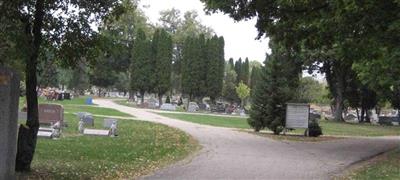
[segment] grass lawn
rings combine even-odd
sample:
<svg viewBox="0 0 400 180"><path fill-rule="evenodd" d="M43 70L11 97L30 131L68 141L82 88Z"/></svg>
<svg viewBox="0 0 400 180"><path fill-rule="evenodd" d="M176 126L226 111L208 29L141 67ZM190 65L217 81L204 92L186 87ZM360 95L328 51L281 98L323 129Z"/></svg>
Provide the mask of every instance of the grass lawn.
<svg viewBox="0 0 400 180"><path fill-rule="evenodd" d="M63 131L62 138L56 140L42 139L38 139L37 146L32 166L32 172L28 174L20 174L20 179L121 179L134 178L151 172L159 168L182 159L188 156L192 152L199 148L198 143L190 136L179 130L159 124L130 120L118 120L118 137L108 137L84 136L78 133L78 120L75 114L65 114L64 118L68 125ZM82 106L82 101L78 99L65 104L65 110L72 113L80 111L90 111L91 113L115 116L129 116L122 114L118 114L111 109L95 107L96 106ZM94 117L96 129L102 129L102 123L104 118ZM68 101L61 101L61 104Z"/></svg>
<svg viewBox="0 0 400 180"><path fill-rule="evenodd" d="M324 135L337 136L400 136L400 126L379 126L368 124L353 124L347 123L333 122L325 120L320 120L320 126L322 127ZM209 125L223 127L235 128L246 129L250 129L246 119L237 117L225 117L202 115L176 114L167 113L158 113L161 115L168 117L196 123ZM304 129L299 129L291 132L297 134L304 134Z"/></svg>
<svg viewBox="0 0 400 180"><path fill-rule="evenodd" d="M116 116L131 117L133 116L113 109L104 108L100 107L97 107L97 105L86 105L85 103L87 96L82 96L82 97L71 99L73 100L53 101L48 101L46 100L42 97L39 98L39 104L45 103L46 104L58 104L63 105L64 108L64 112L71 113L82 112L86 112L91 113L95 115L101 115ZM25 97L21 97L19 105L21 109L25 103Z"/></svg>
<svg viewBox="0 0 400 180"><path fill-rule="evenodd" d="M161 115L172 118L178 119L195 123L209 125L221 127L235 128L239 128L243 129L246 128L250 128L245 118L233 117L221 117L219 116L201 115L183 114L163 113L157 113Z"/></svg>
<svg viewBox="0 0 400 180"><path fill-rule="evenodd" d="M373 159L364 166L349 173L348 176L347 176L342 179L361 180L391 180L400 179L400 148L396 150L385 154L380 156Z"/></svg>

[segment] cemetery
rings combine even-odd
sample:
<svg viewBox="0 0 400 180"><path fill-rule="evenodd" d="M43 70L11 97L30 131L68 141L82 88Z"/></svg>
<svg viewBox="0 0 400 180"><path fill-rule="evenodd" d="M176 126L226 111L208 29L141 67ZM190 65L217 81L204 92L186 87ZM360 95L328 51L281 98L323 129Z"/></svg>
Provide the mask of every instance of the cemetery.
<svg viewBox="0 0 400 180"><path fill-rule="evenodd" d="M31 179L275 179L400 179L400 56L399 0L331 1L268 1L172 0L168 1L126 0L70 1L19 0L0 2L0 180Z"/></svg>

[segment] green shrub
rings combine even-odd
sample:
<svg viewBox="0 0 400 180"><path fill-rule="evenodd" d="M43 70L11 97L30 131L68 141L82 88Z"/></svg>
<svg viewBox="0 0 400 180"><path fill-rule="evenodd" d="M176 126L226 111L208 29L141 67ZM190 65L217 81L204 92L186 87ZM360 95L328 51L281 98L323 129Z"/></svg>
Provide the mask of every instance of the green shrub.
<svg viewBox="0 0 400 180"><path fill-rule="evenodd" d="M309 125L309 136L313 137L317 137L321 135L322 135L322 129L319 125L317 121L312 121Z"/></svg>

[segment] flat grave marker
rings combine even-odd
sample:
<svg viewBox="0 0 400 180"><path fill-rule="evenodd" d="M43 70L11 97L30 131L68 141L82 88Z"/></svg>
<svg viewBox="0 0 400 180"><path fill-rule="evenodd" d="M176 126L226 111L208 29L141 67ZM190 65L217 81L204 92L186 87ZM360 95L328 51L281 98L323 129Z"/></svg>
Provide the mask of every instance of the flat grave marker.
<svg viewBox="0 0 400 180"><path fill-rule="evenodd" d="M90 129L84 129L83 133L84 135L99 136L108 136L110 135L110 131L108 130L91 129Z"/></svg>

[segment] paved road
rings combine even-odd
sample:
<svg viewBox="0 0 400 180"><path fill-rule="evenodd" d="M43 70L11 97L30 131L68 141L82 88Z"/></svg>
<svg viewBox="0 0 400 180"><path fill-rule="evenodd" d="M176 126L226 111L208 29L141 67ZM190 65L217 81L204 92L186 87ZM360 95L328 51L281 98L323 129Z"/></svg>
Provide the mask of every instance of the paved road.
<svg viewBox="0 0 400 180"><path fill-rule="evenodd" d="M190 134L199 141L203 148L199 154L191 159L176 164L158 171L151 175L142 178L145 179L329 179L331 175L339 173L348 166L356 162L400 146L400 137L370 138L360 138L336 140L317 143L285 142L277 141L243 132L239 132L228 128L222 128L196 124L163 117L145 110L118 105L108 100L95 99L94 103L121 111L135 116L139 119L159 123L178 128Z"/></svg>

